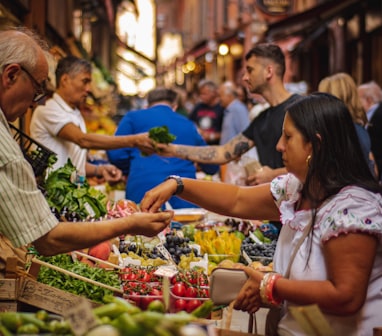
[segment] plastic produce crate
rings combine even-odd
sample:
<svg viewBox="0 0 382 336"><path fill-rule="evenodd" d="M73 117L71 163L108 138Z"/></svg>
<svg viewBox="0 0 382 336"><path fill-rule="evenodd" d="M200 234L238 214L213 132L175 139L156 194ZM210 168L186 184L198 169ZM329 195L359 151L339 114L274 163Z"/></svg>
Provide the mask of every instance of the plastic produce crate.
<svg viewBox="0 0 382 336"><path fill-rule="evenodd" d="M11 124L9 124L12 131L14 139L17 141L24 155L25 159L29 162L33 169L36 178L40 177L44 177L45 172L49 165L50 160L49 160L51 156L56 156L56 154L44 146L33 139Z"/></svg>
<svg viewBox="0 0 382 336"><path fill-rule="evenodd" d="M178 296L173 293L171 287L170 292L170 304L169 309L170 313L176 313L180 311L185 311L189 313L190 313L200 305L202 305L205 301L209 300L209 296L207 297L190 297ZM209 290L209 286L201 286L200 289L204 289Z"/></svg>

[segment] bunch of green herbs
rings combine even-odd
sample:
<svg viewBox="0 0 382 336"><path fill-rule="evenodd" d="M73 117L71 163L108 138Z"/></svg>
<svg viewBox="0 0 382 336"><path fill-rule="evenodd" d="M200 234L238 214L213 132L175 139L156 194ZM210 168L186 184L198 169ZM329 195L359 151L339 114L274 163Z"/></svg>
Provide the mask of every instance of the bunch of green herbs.
<svg viewBox="0 0 382 336"><path fill-rule="evenodd" d="M67 292L85 297L96 302L102 303L104 295L113 295L113 292L109 289L101 287L95 285L72 277L68 275L44 266L41 266L38 276L37 281L42 283L62 290ZM93 267L79 261L74 261L69 254L62 254L50 257L39 257L39 259L53 265L72 272L87 278L119 289L121 284L117 272L111 271L98 267Z"/></svg>

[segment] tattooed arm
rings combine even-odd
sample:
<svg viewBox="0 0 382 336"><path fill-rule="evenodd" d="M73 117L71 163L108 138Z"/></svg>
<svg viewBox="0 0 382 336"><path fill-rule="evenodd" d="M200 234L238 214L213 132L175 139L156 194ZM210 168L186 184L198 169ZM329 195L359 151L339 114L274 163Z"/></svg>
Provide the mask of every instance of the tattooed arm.
<svg viewBox="0 0 382 336"><path fill-rule="evenodd" d="M166 145L157 145L160 150L160 155L168 157L176 157L189 160L200 163L223 164L238 158L250 149L255 146L255 143L240 133L224 145L210 146L192 146L172 144Z"/></svg>

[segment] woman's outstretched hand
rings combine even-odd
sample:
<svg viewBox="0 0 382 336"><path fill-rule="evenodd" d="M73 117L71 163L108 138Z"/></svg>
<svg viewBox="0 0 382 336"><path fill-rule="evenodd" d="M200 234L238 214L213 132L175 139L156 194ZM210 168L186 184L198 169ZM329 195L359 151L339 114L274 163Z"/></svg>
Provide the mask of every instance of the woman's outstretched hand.
<svg viewBox="0 0 382 336"><path fill-rule="evenodd" d="M177 188L176 180L169 179L150 190L146 192L143 198L140 203L140 207L141 211L146 212L157 212L161 207L164 204L172 197Z"/></svg>

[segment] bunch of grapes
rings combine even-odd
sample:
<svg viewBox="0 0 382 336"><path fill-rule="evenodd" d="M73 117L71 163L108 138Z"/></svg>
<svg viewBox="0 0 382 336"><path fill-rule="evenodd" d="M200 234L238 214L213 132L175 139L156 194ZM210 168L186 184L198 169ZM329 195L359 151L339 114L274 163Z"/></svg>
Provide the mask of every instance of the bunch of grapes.
<svg viewBox="0 0 382 336"><path fill-rule="evenodd" d="M170 232L166 234L166 242L162 245L168 250L172 257L175 263L179 263L180 260L182 255L188 256L192 253L196 256L198 256L198 251L196 248L192 248L189 246L190 240L188 237L181 237L177 236L175 232Z"/></svg>
<svg viewBox="0 0 382 336"><path fill-rule="evenodd" d="M255 258L262 257L269 258L270 261L272 257L273 258L277 242L278 241L274 240L270 243L262 243L264 244L255 243L248 237L243 240L241 247L242 251L245 251L248 256L252 259L257 259Z"/></svg>

